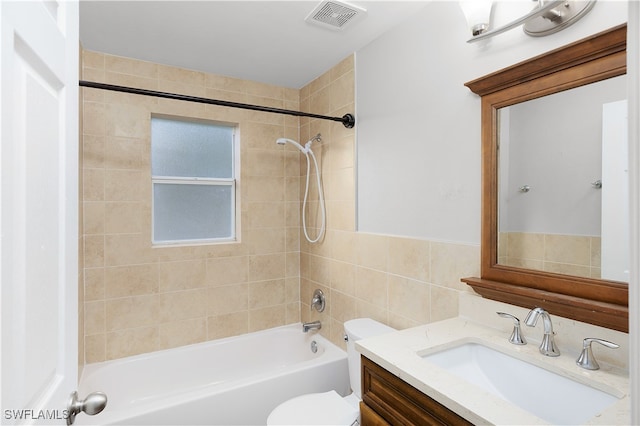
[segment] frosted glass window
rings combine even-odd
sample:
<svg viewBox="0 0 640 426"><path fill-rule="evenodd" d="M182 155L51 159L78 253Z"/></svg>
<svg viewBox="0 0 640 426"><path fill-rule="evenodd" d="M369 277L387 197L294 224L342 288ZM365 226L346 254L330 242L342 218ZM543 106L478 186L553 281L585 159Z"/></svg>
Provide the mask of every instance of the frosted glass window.
<svg viewBox="0 0 640 426"><path fill-rule="evenodd" d="M154 218L155 238L156 242L195 240L230 239L233 235L233 218L229 207L233 204L232 186L222 185L199 185L154 183Z"/></svg>
<svg viewBox="0 0 640 426"><path fill-rule="evenodd" d="M233 178L233 127L224 126L196 121L186 121L156 117L152 117L152 175L157 176L190 177L219 178Z"/></svg>
<svg viewBox="0 0 640 426"><path fill-rule="evenodd" d="M200 121L183 120L164 117L151 117L151 166L153 190L153 242L161 244L214 241L229 241L235 239L235 219L236 211L234 153L234 127Z"/></svg>

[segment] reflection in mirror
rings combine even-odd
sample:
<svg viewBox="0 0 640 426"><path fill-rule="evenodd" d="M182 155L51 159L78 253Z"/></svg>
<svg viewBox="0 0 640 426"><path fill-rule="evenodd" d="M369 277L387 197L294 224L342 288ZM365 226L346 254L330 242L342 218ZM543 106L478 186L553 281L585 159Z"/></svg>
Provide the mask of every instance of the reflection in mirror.
<svg viewBox="0 0 640 426"><path fill-rule="evenodd" d="M628 195L626 119L626 76L620 76L499 109L498 158L498 264L564 274L628 282L629 264L628 241Z"/></svg>
<svg viewBox="0 0 640 426"><path fill-rule="evenodd" d="M610 111L619 108L626 111L620 89L625 92L624 76L626 72L626 23L466 83L473 92L481 97L482 185L481 276L461 278L483 297L528 308L538 306L556 315L625 332L629 330L628 299L629 291L624 264L612 264L609 259L629 261L628 255L610 250L609 245L624 249L628 246L625 228L609 230L607 224L625 224L626 182L624 143L620 149L621 154L609 155L619 150L610 148L609 135L615 135L614 141L626 141L626 135L609 129L609 116L613 117L613 129L624 126L625 117L618 118ZM537 248L536 255L516 249L529 244L512 238L512 233L544 235L544 239L555 242ZM572 243L565 247L565 239L589 241L580 250ZM578 122L576 127L559 127L558 123ZM581 265L575 258L581 250L585 259ZM559 106L552 110L549 102L557 102ZM618 84L619 88L608 88L608 84ZM561 98L565 95L573 97L570 101ZM620 161L622 166L609 164ZM610 171L619 176L608 176Z"/></svg>

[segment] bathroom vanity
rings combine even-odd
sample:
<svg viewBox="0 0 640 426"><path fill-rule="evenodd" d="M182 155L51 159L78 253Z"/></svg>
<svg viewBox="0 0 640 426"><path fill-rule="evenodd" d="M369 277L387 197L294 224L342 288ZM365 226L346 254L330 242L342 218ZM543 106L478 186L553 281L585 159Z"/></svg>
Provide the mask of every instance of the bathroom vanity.
<svg viewBox="0 0 640 426"><path fill-rule="evenodd" d="M360 405L361 409L362 425L411 424L471 425L471 423L420 391L397 377L374 362L363 356L362 365L363 400Z"/></svg>
<svg viewBox="0 0 640 426"><path fill-rule="evenodd" d="M445 424L450 425L491 424L499 425L588 424L628 424L630 416L628 373L625 369L602 363L601 370L589 371L575 364L581 348L567 348L561 345L561 355L557 357L544 356L539 351L539 328L527 328L529 345L516 345L509 343L509 332L461 317L442 321L357 341L356 346L362 355L362 375L363 397L361 412L363 426L392 424L415 425ZM564 319L555 317L562 327Z"/></svg>

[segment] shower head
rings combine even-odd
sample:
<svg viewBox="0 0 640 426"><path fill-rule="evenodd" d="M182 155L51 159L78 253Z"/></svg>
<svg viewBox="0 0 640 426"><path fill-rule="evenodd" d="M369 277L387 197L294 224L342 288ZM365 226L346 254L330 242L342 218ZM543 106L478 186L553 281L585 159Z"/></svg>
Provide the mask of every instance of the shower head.
<svg viewBox="0 0 640 426"><path fill-rule="evenodd" d="M277 138L276 143L280 145L284 145L287 143L289 143L297 147L302 153L307 154L308 150L308 149L304 147L297 142L291 139L285 138Z"/></svg>
<svg viewBox="0 0 640 426"><path fill-rule="evenodd" d="M297 147L302 153L307 154L311 149L311 144L316 141L321 141L321 134L319 133L311 139L306 143L304 147L300 144L292 139L284 138L278 138L275 142L280 145L285 145L286 143L290 143Z"/></svg>

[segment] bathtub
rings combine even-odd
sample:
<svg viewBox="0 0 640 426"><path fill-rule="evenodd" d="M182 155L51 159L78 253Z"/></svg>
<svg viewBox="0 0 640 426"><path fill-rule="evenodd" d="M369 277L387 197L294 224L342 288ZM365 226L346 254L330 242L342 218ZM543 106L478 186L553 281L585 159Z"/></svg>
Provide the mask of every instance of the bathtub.
<svg viewBox="0 0 640 426"><path fill-rule="evenodd" d="M303 333L299 323L253 333L105 362L86 365L81 376L78 393L81 398L94 391L102 391L108 396L108 404L104 411L94 416L79 413L75 424L82 425L96 424L159 425L264 425L271 410L287 399L306 393L335 390L343 396L349 393L347 353L315 332Z"/></svg>

